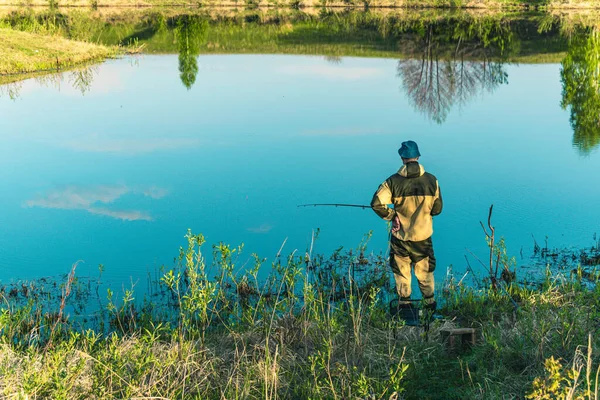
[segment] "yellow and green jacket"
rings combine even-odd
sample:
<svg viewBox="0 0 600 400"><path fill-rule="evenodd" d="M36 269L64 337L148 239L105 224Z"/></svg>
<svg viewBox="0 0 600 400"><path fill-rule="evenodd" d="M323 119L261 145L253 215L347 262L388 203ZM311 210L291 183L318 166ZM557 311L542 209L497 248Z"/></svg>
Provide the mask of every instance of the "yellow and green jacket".
<svg viewBox="0 0 600 400"><path fill-rule="evenodd" d="M443 205L441 194L437 178L424 170L423 166L416 162L409 162L393 175L380 185L371 202L371 206L378 215L385 220L391 221L397 215L401 224L398 231L392 234L401 241L421 241L430 238L433 233L433 221L432 217L441 213ZM389 208L387 204L393 204L395 208Z"/></svg>

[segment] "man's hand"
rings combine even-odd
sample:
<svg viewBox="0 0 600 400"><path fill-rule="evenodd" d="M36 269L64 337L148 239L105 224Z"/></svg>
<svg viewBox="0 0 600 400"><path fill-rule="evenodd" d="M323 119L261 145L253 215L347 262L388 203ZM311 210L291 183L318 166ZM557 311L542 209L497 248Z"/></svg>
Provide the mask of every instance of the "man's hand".
<svg viewBox="0 0 600 400"><path fill-rule="evenodd" d="M396 215L393 220L392 227L392 233L395 233L399 231L400 229L400 221L398 216Z"/></svg>

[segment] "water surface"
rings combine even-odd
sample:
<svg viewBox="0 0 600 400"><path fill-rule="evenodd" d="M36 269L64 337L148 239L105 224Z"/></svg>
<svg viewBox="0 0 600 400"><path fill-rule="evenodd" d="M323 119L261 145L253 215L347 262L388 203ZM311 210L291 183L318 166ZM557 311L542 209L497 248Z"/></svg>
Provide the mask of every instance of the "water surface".
<svg viewBox="0 0 600 400"><path fill-rule="evenodd" d="M573 119L572 107L565 105L565 61L530 64L512 62L485 46L470 56L451 57L438 53L424 53L404 47L399 57L316 56L272 54L202 54L199 49L186 53L127 57L82 70L13 84L12 96L0 95L0 279L24 279L66 272L74 261L85 260L79 271L96 273L98 264L106 265L106 275L119 282L144 280L148 271L172 262L188 228L205 235L209 243L245 244L241 265L254 253L272 258L285 240L284 253L307 250L314 230L320 229L315 251L327 253L340 246L354 247L372 230L371 249L377 252L387 249L386 224L369 210L337 208L297 208L297 204L334 202L368 204L378 185L401 166L396 150L405 139L419 142L424 167L439 178L445 202L444 213L435 219L434 239L440 279L448 265L463 271L467 248L485 259L486 247L479 221L486 219L489 206L493 203L496 232L506 237L510 254L527 256L534 240L562 246L588 245L599 228L600 212L595 205L599 197L597 136ZM563 59L576 52L566 45L558 49Z"/></svg>

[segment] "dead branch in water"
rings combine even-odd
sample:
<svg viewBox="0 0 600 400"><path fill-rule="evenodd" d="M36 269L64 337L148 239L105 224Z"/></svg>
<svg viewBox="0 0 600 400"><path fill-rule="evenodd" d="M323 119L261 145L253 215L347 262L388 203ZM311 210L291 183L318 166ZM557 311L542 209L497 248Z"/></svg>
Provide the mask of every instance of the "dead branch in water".
<svg viewBox="0 0 600 400"><path fill-rule="evenodd" d="M500 253L498 255L495 268L494 267L493 259L495 246L495 228L492 226L491 221L493 209L493 203L490 207L487 221L490 232L485 228L484 224L480 220L480 224L483 230L487 240L490 251L489 256L489 273L493 289L497 289L497 282L498 266L500 257Z"/></svg>

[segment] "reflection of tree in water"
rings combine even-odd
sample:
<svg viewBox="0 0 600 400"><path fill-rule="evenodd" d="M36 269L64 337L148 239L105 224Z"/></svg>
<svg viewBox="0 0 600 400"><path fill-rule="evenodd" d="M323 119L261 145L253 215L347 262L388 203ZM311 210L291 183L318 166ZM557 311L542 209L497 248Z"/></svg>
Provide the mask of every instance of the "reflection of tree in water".
<svg viewBox="0 0 600 400"><path fill-rule="evenodd" d="M83 96L90 90L94 77L97 72L97 69L93 67L89 67L73 71L69 74L71 75L70 80L73 88L78 89Z"/></svg>
<svg viewBox="0 0 600 400"><path fill-rule="evenodd" d="M176 25L176 39L178 43L180 79L184 86L189 90L194 85L198 72L198 67L197 58L200 53L200 47L206 38L208 27L208 23L200 17L196 15L184 15L177 18Z"/></svg>
<svg viewBox="0 0 600 400"><path fill-rule="evenodd" d="M20 95L20 91L22 87L22 81L14 82L9 82L5 83L0 80L0 98L5 96L12 100L16 100Z"/></svg>
<svg viewBox="0 0 600 400"><path fill-rule="evenodd" d="M442 27L442 32L436 32L434 25L429 25L416 43L404 46L403 51L409 58L399 61L398 72L405 90L414 107L437 123L443 123L454 105L464 106L473 96L486 91L491 92L500 85L507 83L507 76L501 61L492 61L492 57L498 59L506 42L510 40L510 31L502 28L499 32L505 36L502 40L502 50L489 45L491 29L484 36L472 37L471 30L455 28L451 33L444 30L448 27ZM448 53L449 46L453 50Z"/></svg>
<svg viewBox="0 0 600 400"><path fill-rule="evenodd" d="M588 153L600 144L600 33L595 29L587 29L575 33L570 41L567 55L562 62L561 79L563 87L562 100L561 104L563 108L570 107L570 122L574 131L573 144L583 153Z"/></svg>
<svg viewBox="0 0 600 400"><path fill-rule="evenodd" d="M77 89L83 95L90 91L94 78L98 71L97 66L90 66L73 70L57 73L36 76L36 74L25 75L17 78L23 79L28 78L33 78L38 85L46 87L53 87L59 91L66 77L66 79L73 89ZM4 81L0 76L0 97L5 95L14 100L20 97L20 92L22 88L24 80L10 81Z"/></svg>
<svg viewBox="0 0 600 400"><path fill-rule="evenodd" d="M331 64L335 65L339 65L342 63L342 59L340 56L328 55L326 56L324 56L325 61L326 61Z"/></svg>

